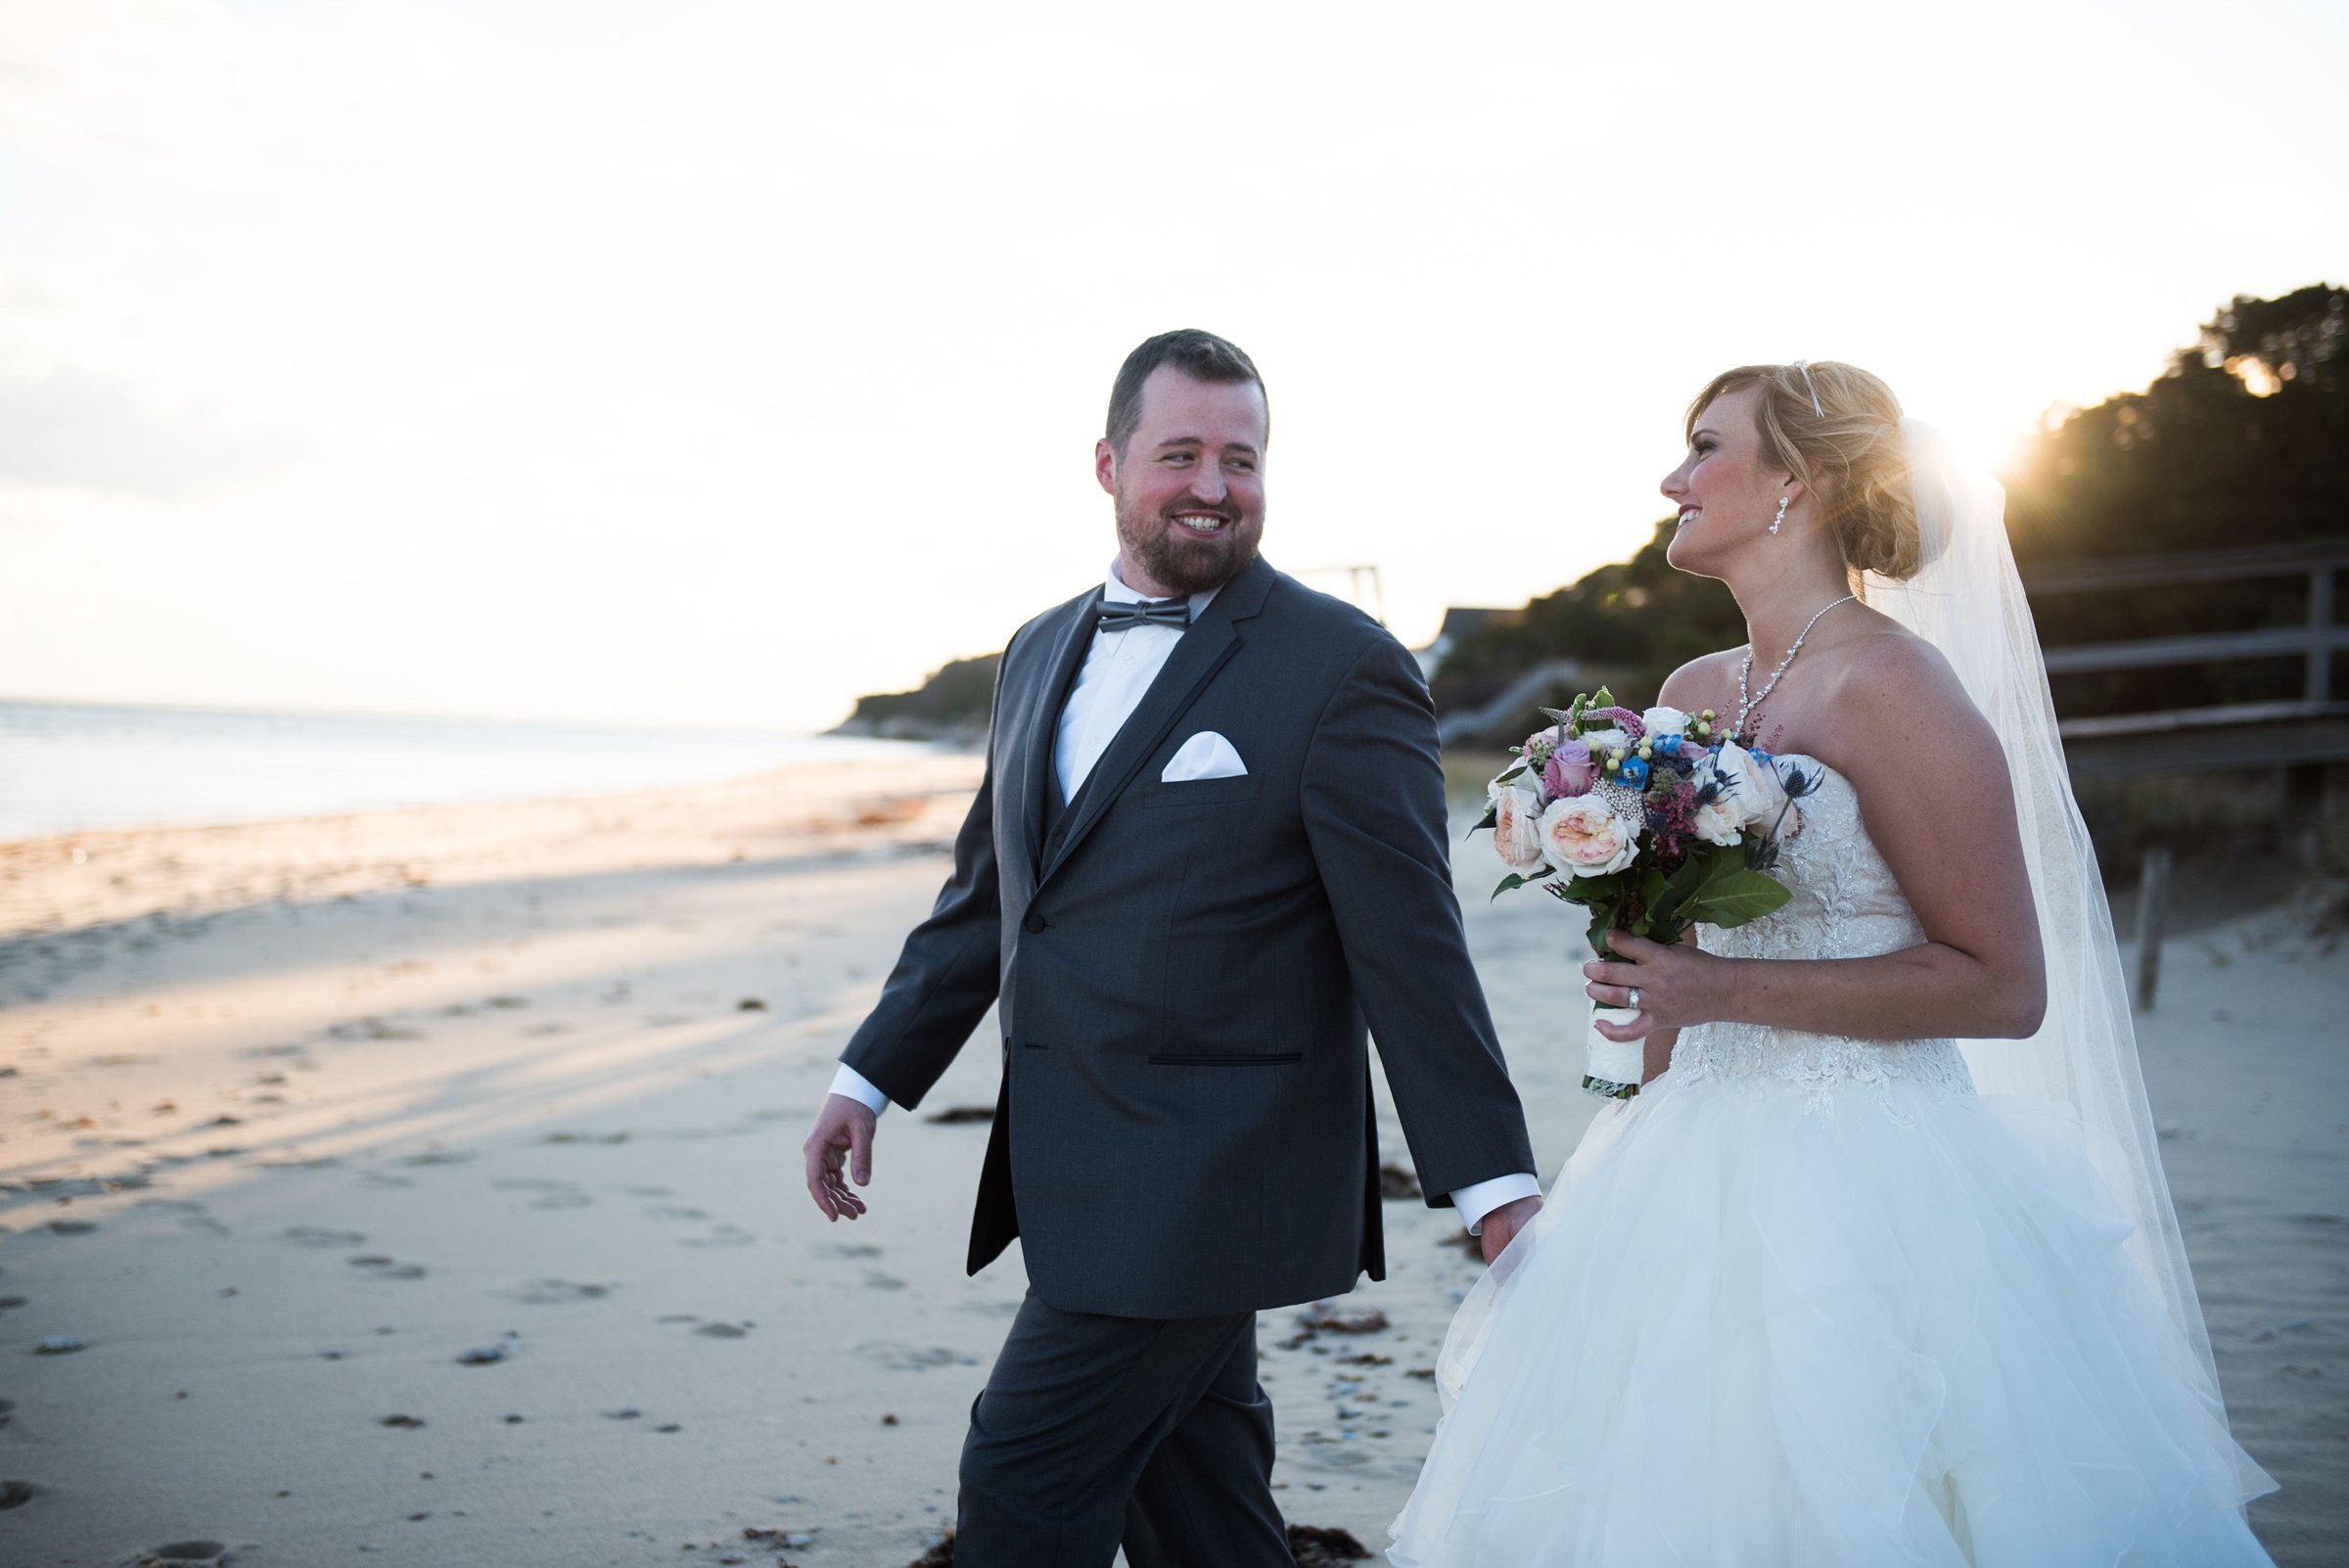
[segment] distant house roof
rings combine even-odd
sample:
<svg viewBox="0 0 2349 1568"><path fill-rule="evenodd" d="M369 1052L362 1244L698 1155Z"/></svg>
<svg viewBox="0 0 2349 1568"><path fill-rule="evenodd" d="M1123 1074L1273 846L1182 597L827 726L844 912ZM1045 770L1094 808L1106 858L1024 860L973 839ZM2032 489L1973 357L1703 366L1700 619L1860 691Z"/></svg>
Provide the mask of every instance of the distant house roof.
<svg viewBox="0 0 2349 1568"><path fill-rule="evenodd" d="M1439 639L1456 640L1480 629L1494 618L1517 613L1510 610L1492 608L1449 607L1438 634Z"/></svg>
<svg viewBox="0 0 2349 1568"><path fill-rule="evenodd" d="M1515 615L1518 611L1497 608L1448 607L1439 630L1432 642L1414 652L1425 675L1432 677L1443 660L1461 638L1476 631L1497 618Z"/></svg>

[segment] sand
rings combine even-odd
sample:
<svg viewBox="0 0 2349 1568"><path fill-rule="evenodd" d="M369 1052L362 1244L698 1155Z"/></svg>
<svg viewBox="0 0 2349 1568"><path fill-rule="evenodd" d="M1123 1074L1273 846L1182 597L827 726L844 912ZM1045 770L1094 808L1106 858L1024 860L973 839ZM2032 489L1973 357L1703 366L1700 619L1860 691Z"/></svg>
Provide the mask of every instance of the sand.
<svg viewBox="0 0 2349 1568"><path fill-rule="evenodd" d="M798 1145L844 1043L937 888L977 764L944 755L902 765L828 764L735 783L587 801L455 807L207 830L92 833L0 846L0 1561L15 1565L208 1562L558 1565L725 1562L898 1568L948 1525L965 1412L1025 1286L1016 1255L973 1280L959 1267L985 1126L927 1117L992 1099L992 1056L966 1051L921 1112L884 1118L867 1220L827 1225L804 1194ZM2335 1562L2348 1548L2349 1069L2333 1018L2349 989L2349 960L2280 909L2172 941L2143 1056L2238 1433L2286 1487L2252 1516L2283 1563ZM1428 1368L1453 1303L1478 1272L1449 1214L1389 1203L1391 1277L1339 1303L1389 1327L1300 1338L1301 1310L1264 1315L1265 1379L1280 1412L1279 1497L1293 1522L1347 1529L1374 1545L1411 1481L1436 1414ZM1560 1033L1543 1013L1574 930L1545 899L1481 900L1492 880L1480 846L1461 854L1472 942L1526 1100L1545 1179L1570 1152L1594 1105L1577 1092L1579 1026Z"/></svg>

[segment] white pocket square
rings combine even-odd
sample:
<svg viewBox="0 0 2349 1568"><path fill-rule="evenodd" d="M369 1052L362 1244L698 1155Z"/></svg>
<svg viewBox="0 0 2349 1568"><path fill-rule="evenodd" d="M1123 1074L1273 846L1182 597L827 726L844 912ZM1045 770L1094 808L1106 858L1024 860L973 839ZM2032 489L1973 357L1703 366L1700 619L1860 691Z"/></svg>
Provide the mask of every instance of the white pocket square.
<svg viewBox="0 0 2349 1568"><path fill-rule="evenodd" d="M1161 775L1161 783L1188 782L1244 776L1248 770L1234 748L1221 733L1205 730L1189 737L1173 757Z"/></svg>

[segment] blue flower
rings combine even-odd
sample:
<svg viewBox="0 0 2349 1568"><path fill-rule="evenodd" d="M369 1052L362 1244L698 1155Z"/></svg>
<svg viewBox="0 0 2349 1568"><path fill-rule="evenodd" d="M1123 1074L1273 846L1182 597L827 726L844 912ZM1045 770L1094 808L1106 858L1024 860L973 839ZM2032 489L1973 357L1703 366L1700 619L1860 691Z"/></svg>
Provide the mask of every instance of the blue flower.
<svg viewBox="0 0 2349 1568"><path fill-rule="evenodd" d="M1636 758L1628 759L1621 764L1616 776L1618 782L1631 788L1644 788L1648 781L1650 763Z"/></svg>
<svg viewBox="0 0 2349 1568"><path fill-rule="evenodd" d="M1684 738L1679 734L1668 734L1651 738L1652 749L1659 755L1663 755L1677 753Z"/></svg>

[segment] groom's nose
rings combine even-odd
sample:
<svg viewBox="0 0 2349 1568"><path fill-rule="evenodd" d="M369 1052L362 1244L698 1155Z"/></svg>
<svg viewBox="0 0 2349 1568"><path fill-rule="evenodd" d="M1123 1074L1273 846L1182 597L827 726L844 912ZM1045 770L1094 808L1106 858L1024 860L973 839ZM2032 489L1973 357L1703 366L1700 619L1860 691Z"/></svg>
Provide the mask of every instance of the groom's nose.
<svg viewBox="0 0 2349 1568"><path fill-rule="evenodd" d="M1220 464L1210 460L1198 464L1188 489L1195 498L1204 502L1221 502L1227 496L1228 488Z"/></svg>

